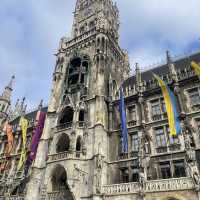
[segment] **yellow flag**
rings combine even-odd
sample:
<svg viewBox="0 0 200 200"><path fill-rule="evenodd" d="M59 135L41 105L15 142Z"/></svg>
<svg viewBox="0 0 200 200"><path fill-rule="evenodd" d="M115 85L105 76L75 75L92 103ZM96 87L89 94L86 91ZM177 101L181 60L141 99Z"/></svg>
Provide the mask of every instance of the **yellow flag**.
<svg viewBox="0 0 200 200"><path fill-rule="evenodd" d="M28 120L23 117L21 117L19 124L20 128L21 126L22 136L22 146L21 155L18 165L18 170L20 170L23 166L26 159L26 140L27 132L28 124Z"/></svg>
<svg viewBox="0 0 200 200"><path fill-rule="evenodd" d="M193 61L192 60L191 65L192 67L198 76L200 77L200 65Z"/></svg>
<svg viewBox="0 0 200 200"><path fill-rule="evenodd" d="M178 113L176 99L173 93L164 81L158 76L154 74L154 76L158 82L159 85L162 91L162 92L164 99L165 102L168 119L169 126L170 130L170 134L171 136L175 136L179 134L181 132L181 128L180 124L179 115Z"/></svg>

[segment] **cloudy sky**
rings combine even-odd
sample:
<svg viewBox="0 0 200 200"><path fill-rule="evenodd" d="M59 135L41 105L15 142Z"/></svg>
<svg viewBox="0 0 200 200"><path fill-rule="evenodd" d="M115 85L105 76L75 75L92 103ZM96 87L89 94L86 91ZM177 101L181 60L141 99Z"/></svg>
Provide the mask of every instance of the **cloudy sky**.
<svg viewBox="0 0 200 200"><path fill-rule="evenodd" d="M48 101L51 85L52 74L55 63L55 54L59 41L62 36L70 36L73 17L72 13L75 5L75 0L43 0L39 1L31 0L1 0L0 7L0 91L2 91L12 75L15 74L16 78L14 86L13 99L13 103L19 98L26 96L29 108L37 105L41 99ZM182 55L194 51L200 50L200 27L199 23L200 15L200 0L116 0L120 11L121 30L120 28L121 37L120 41L122 48L128 50L132 67L135 62L139 62L143 69L149 66L162 60L165 56L165 50L170 50L172 55Z"/></svg>

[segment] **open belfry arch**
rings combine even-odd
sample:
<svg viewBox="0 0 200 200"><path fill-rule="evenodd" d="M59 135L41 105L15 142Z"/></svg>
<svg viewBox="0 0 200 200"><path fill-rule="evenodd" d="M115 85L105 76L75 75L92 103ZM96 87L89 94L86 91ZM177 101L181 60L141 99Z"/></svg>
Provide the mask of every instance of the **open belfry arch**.
<svg viewBox="0 0 200 200"><path fill-rule="evenodd" d="M130 70L128 53L119 47L119 11L116 4L109 0L77 0L74 13L74 20L72 28L72 34L70 38L62 37L56 56L56 62L52 80L52 88L44 130L39 144L36 158L33 165L25 199L30 200L47 199L55 200L59 199L74 200L162 200L199 200L200 176L199 172L200 142L199 130L200 124L198 94L200 94L199 79L191 69L190 59L200 63L200 53L174 62L167 51L167 63L152 70L156 74L166 81L176 96L178 103L178 110L182 128L182 133L175 137L170 137L165 103L160 89L151 71L141 72L138 64L136 64L135 76L129 77ZM122 84L124 94L128 134L128 153L122 152L122 135L119 108L119 88Z"/></svg>

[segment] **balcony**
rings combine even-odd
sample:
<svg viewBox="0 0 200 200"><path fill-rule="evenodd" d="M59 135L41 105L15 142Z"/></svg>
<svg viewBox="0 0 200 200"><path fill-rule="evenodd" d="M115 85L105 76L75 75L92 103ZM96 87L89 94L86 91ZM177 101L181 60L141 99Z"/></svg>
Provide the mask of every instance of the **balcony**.
<svg viewBox="0 0 200 200"><path fill-rule="evenodd" d="M157 121L162 120L162 114L155 114L157 115L153 115L152 118L153 121Z"/></svg>
<svg viewBox="0 0 200 200"><path fill-rule="evenodd" d="M57 161L57 160L72 159L80 159L82 155L82 153L77 151L66 151L68 152L63 152L55 154L48 155L48 162Z"/></svg>
<svg viewBox="0 0 200 200"><path fill-rule="evenodd" d="M139 191L140 186L139 183L125 183L123 184L118 184L110 185L106 185L102 187L102 193L108 195L126 194L129 193L138 193Z"/></svg>
<svg viewBox="0 0 200 200"><path fill-rule="evenodd" d="M162 146L164 147L158 147L157 146L156 151L158 154L165 153L168 151L167 146Z"/></svg>
<svg viewBox="0 0 200 200"><path fill-rule="evenodd" d="M195 188L194 184L191 178L185 177L187 178L182 178L166 179L150 181L145 182L144 185L144 192L146 193L157 192L161 192L183 190L190 190ZM138 183L125 183L123 184L118 184L110 185L106 185L102 187L102 193L109 196L109 195L130 194L139 193L140 191L140 184Z"/></svg>
<svg viewBox="0 0 200 200"><path fill-rule="evenodd" d="M25 199L24 196L11 196L7 199L12 200L24 200Z"/></svg>
<svg viewBox="0 0 200 200"><path fill-rule="evenodd" d="M183 190L187 190L194 189L194 184L191 178L186 177L184 178L180 178L166 179L151 181L146 182L145 185L145 192L153 192L170 191Z"/></svg>
<svg viewBox="0 0 200 200"><path fill-rule="evenodd" d="M59 124L61 125L56 126L56 130L59 131L60 131L64 129L68 129L72 128L73 124L72 122L68 122L70 123Z"/></svg>
<svg viewBox="0 0 200 200"><path fill-rule="evenodd" d="M127 159L136 158L138 157L138 151L133 151L129 153L122 153L118 156L118 160L123 160Z"/></svg>
<svg viewBox="0 0 200 200"><path fill-rule="evenodd" d="M64 194L64 192L62 191L54 191L56 192L52 192L47 194L47 198L45 199L50 200L54 200L61 199L61 198Z"/></svg>
<svg viewBox="0 0 200 200"><path fill-rule="evenodd" d="M86 122L84 121L79 121L78 124L78 128L85 128L86 126Z"/></svg>
<svg viewBox="0 0 200 200"><path fill-rule="evenodd" d="M181 144L179 143L173 143L175 144L170 144L169 149L169 151L180 151L181 149Z"/></svg>
<svg viewBox="0 0 200 200"><path fill-rule="evenodd" d="M128 123L128 127L132 127L137 125L137 121L135 120L130 121Z"/></svg>

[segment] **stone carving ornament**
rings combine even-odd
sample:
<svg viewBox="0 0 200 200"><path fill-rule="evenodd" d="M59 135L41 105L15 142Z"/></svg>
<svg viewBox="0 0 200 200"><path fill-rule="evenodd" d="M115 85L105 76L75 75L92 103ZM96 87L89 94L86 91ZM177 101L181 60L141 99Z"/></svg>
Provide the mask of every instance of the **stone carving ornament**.
<svg viewBox="0 0 200 200"><path fill-rule="evenodd" d="M196 186L197 187L199 188L200 186L200 176L199 171L197 166L196 155L195 151L191 145L193 143L192 138L192 134L193 128L187 124L187 125L183 127L183 132L185 143L186 154L186 158L188 170L190 174L193 179Z"/></svg>
<svg viewBox="0 0 200 200"><path fill-rule="evenodd" d="M99 143L98 148L98 154L96 158L96 164L95 177L95 181L96 191L97 193L101 193L102 172L103 168L104 156L101 155L101 143Z"/></svg>

